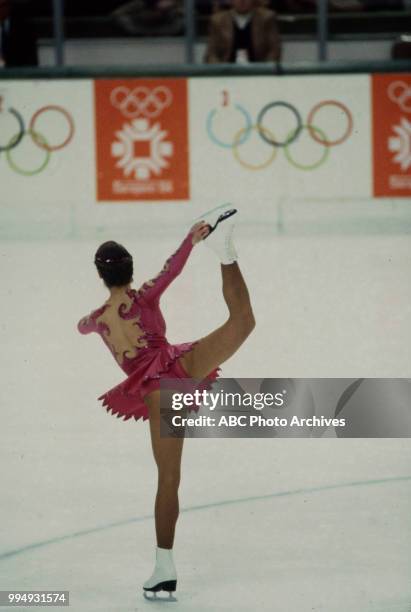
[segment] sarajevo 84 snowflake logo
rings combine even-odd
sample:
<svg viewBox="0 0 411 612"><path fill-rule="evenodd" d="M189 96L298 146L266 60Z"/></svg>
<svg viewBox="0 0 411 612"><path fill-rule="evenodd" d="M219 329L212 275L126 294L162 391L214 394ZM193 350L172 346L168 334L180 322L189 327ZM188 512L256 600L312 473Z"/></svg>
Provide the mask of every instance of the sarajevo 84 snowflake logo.
<svg viewBox="0 0 411 612"><path fill-rule="evenodd" d="M150 125L149 119L144 118L140 118L124 124L121 129L115 133L117 139L112 145L112 155L117 158L116 167L121 168L126 177L134 176L135 179L145 180L149 179L152 175L160 175L162 170L169 167L169 163L168 159L173 155L173 143L167 140L168 132L162 128L159 122Z"/></svg>

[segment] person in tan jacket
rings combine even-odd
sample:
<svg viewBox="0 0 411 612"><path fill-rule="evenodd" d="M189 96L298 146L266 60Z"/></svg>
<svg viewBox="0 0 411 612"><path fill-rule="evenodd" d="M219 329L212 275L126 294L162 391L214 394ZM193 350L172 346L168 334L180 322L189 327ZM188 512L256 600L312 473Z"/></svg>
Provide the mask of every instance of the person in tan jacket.
<svg viewBox="0 0 411 612"><path fill-rule="evenodd" d="M208 44L204 59L206 63L238 63L279 61L281 56L281 44L275 12L258 6L256 0L231 0L232 9L215 13L211 18L210 23Z"/></svg>

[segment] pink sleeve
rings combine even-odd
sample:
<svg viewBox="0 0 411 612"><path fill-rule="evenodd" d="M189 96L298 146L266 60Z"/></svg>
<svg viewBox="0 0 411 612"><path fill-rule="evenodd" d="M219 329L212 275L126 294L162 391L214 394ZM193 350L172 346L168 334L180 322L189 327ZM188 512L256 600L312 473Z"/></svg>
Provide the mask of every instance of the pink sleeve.
<svg viewBox="0 0 411 612"><path fill-rule="evenodd" d="M139 291L144 299L147 301L151 301L158 300L164 291L181 272L193 248L191 230L177 250L176 252L167 259L160 273L153 279L143 284Z"/></svg>
<svg viewBox="0 0 411 612"><path fill-rule="evenodd" d="M84 317L78 322L77 327L78 331L82 334L87 334L97 330L96 322L95 321L91 314Z"/></svg>

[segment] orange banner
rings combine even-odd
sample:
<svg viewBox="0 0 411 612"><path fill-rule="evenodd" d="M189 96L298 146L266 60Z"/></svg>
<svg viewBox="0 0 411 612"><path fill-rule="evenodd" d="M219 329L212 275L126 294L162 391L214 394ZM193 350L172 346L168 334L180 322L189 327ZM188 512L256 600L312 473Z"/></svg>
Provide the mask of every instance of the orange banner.
<svg viewBox="0 0 411 612"><path fill-rule="evenodd" d="M374 196L387 196L394 197L411 196L411 74L386 74L372 76L373 128Z"/></svg>
<svg viewBox="0 0 411 612"><path fill-rule="evenodd" d="M94 84L96 129L97 197L97 201L170 200L188 200L190 191L189 186L187 83L186 79L147 79L119 80L96 80Z"/></svg>

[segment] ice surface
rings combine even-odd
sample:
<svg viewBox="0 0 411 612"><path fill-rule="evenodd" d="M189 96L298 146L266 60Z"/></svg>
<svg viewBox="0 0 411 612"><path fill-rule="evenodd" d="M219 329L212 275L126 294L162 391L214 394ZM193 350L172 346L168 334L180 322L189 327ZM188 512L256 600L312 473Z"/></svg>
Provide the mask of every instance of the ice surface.
<svg viewBox="0 0 411 612"><path fill-rule="evenodd" d="M2 350L1 355L1 468L0 589L68 589L73 612L124 612L161 607L142 598L141 585L151 573L154 559L154 529L152 513L156 479L147 423L122 422L107 414L95 398L125 377L98 336L81 336L76 329L77 321L108 297L91 261L99 240L1 243ZM187 439L184 447L179 519L174 549L179 576L178 603L168 604L178 611L379 612L409 612L411 603L411 445L409 439ZM251 293L258 327L239 352L222 367L224 377L408 377L411 370L410 334L411 328L410 238L406 235L245 237L240 232L237 243L241 265ZM222 298L219 267L214 255L201 245L195 249L184 271L163 297L163 306L170 342L184 342L199 337L224 322L227 311ZM135 257L135 284L152 277L183 238L175 231L161 238L139 233L134 241L123 241Z"/></svg>

